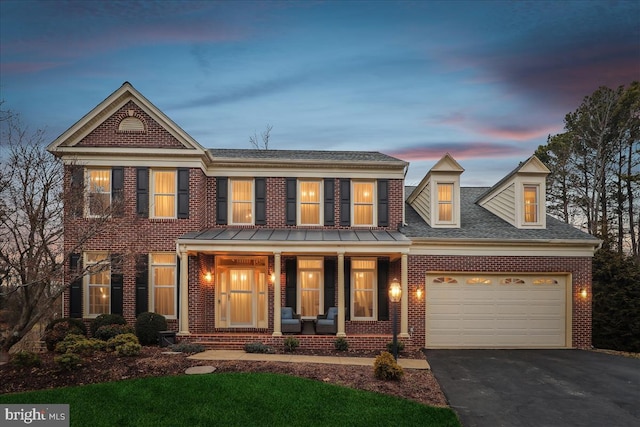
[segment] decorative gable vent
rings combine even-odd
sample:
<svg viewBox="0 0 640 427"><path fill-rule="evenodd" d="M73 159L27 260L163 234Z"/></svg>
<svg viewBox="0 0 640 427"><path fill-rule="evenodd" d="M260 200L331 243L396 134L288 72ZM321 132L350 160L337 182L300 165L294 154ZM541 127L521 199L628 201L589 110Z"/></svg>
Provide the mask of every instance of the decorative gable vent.
<svg viewBox="0 0 640 427"><path fill-rule="evenodd" d="M128 116L122 119L119 124L118 129L118 133L146 133L146 128L144 122L139 118L134 116L134 110L128 110Z"/></svg>

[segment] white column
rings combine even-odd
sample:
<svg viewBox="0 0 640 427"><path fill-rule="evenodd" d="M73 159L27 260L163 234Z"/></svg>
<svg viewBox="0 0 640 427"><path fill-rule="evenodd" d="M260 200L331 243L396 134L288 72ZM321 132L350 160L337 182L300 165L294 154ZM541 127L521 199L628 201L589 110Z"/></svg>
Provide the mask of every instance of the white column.
<svg viewBox="0 0 640 427"><path fill-rule="evenodd" d="M345 282L344 259L344 253L338 253L338 261L337 265L338 271L338 300L337 304L338 306L337 333L336 337L346 337L345 328Z"/></svg>
<svg viewBox="0 0 640 427"><path fill-rule="evenodd" d="M274 327L273 336L282 336L281 327L281 285L280 281L281 277L281 253L277 252L279 253L274 253L274 275L275 277L273 286L274 288L274 316L273 314Z"/></svg>
<svg viewBox="0 0 640 427"><path fill-rule="evenodd" d="M408 302L409 298L408 291L408 254L401 254L401 286L402 290L401 303L401 313L400 332L399 337L404 338L409 338L410 336L408 332Z"/></svg>
<svg viewBox="0 0 640 427"><path fill-rule="evenodd" d="M182 247L180 250L180 305L179 330L179 335L189 335L189 310L188 273L188 254Z"/></svg>

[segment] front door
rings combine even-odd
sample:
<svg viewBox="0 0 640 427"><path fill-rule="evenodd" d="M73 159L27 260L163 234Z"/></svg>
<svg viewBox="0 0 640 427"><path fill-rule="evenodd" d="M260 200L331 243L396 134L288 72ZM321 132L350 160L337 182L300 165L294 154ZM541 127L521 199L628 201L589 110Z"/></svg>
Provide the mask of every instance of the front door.
<svg viewBox="0 0 640 427"><path fill-rule="evenodd" d="M217 311L216 319L218 328L264 328L268 327L267 314L267 257L234 257L217 257Z"/></svg>

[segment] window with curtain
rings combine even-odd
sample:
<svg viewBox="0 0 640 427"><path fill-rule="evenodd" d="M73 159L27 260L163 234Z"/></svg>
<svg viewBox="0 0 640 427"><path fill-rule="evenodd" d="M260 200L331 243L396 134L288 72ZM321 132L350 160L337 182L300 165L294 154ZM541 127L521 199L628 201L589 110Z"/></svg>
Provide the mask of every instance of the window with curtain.
<svg viewBox="0 0 640 427"><path fill-rule="evenodd" d="M524 185L524 223L538 223L538 186L532 185Z"/></svg>
<svg viewBox="0 0 640 427"><path fill-rule="evenodd" d="M234 327L249 327L268 328L268 308L267 257L216 256L216 299L217 303L216 318L216 326L221 328Z"/></svg>
<svg viewBox="0 0 640 427"><path fill-rule="evenodd" d="M299 181L298 184L299 216L299 225L321 225L321 181Z"/></svg>
<svg viewBox="0 0 640 427"><path fill-rule="evenodd" d="M230 195L230 211L231 224L253 224L253 206L254 196L252 179L231 179L229 183Z"/></svg>
<svg viewBox="0 0 640 427"><path fill-rule="evenodd" d="M86 298L87 316L94 317L100 314L106 314L110 313L111 276L110 261L109 257L107 253L97 253L91 252L85 254L85 264L89 273L85 278L86 288Z"/></svg>
<svg viewBox="0 0 640 427"><path fill-rule="evenodd" d="M177 179L175 170L152 170L152 189L153 217L160 218L176 218L176 195Z"/></svg>
<svg viewBox="0 0 640 427"><path fill-rule="evenodd" d="M449 183L437 183L438 195L438 222L449 222L453 221L453 184Z"/></svg>
<svg viewBox="0 0 640 427"><path fill-rule="evenodd" d="M151 275L153 288L152 295L152 311L163 315L169 318L175 318L176 314L176 268L176 255L172 253L151 253L150 257Z"/></svg>
<svg viewBox="0 0 640 427"><path fill-rule="evenodd" d="M309 318L315 318L320 312L320 304L322 300L323 273L324 261L322 258L298 258L298 266L299 300L299 306L297 311L302 317Z"/></svg>
<svg viewBox="0 0 640 427"><path fill-rule="evenodd" d="M356 258L351 259L352 279L352 319L357 320L375 320L377 314L374 301L376 301L377 267L377 259Z"/></svg>
<svg viewBox="0 0 640 427"><path fill-rule="evenodd" d="M354 181L352 190L353 210L353 225L360 226L374 226L374 182L362 182Z"/></svg>
<svg viewBox="0 0 640 427"><path fill-rule="evenodd" d="M87 209L87 216L100 216L107 212L111 204L111 169L87 169L87 201L86 205Z"/></svg>

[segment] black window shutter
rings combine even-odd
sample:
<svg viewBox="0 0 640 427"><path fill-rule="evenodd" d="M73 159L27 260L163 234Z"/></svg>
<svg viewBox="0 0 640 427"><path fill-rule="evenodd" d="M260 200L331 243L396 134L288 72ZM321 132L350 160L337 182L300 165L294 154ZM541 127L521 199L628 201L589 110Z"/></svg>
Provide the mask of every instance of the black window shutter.
<svg viewBox="0 0 640 427"><path fill-rule="evenodd" d="M388 180L384 179L385 180L378 180L378 227L385 227L389 226L389 212L388 205L389 205L388 198L388 188L389 184Z"/></svg>
<svg viewBox="0 0 640 427"><path fill-rule="evenodd" d="M136 265L136 317L141 313L148 311L148 302L149 298L148 289L148 254L137 256Z"/></svg>
<svg viewBox="0 0 640 427"><path fill-rule="evenodd" d="M286 225L296 225L296 214L297 206L296 208L297 190L297 178L286 178Z"/></svg>
<svg viewBox="0 0 640 427"><path fill-rule="evenodd" d="M325 259L324 262L324 312L326 313L329 308L335 306L335 283L336 261L333 259Z"/></svg>
<svg viewBox="0 0 640 427"><path fill-rule="evenodd" d="M73 318L82 318L82 277L77 277L71 282L69 294L70 295L69 308L69 316ZM78 276L81 265L81 254L70 254L70 273L72 277Z"/></svg>
<svg viewBox="0 0 640 427"><path fill-rule="evenodd" d="M377 273L378 277L378 320L389 320L389 310L388 287L389 265L389 261L386 259L378 259L377 267L378 269Z"/></svg>
<svg viewBox="0 0 640 427"><path fill-rule="evenodd" d="M84 205L84 168L80 166L74 165L71 168L71 211L72 215L79 217L83 217Z"/></svg>
<svg viewBox="0 0 640 427"><path fill-rule="evenodd" d="M122 258L121 260L121 255L113 254L111 256L111 314L116 314L123 315L123 276L121 266Z"/></svg>
<svg viewBox="0 0 640 427"><path fill-rule="evenodd" d="M334 179L324 179L324 226L334 226Z"/></svg>
<svg viewBox="0 0 640 427"><path fill-rule="evenodd" d="M216 177L217 185L216 208L216 224L221 225L227 225L228 219L227 220L228 212L228 177Z"/></svg>
<svg viewBox="0 0 640 427"><path fill-rule="evenodd" d="M180 261L180 257L176 254L176 282L175 280L176 288L176 317L179 317L180 303L180 265L181 265ZM185 254L184 256L189 256Z"/></svg>
<svg viewBox="0 0 640 427"><path fill-rule="evenodd" d="M285 287L285 306L294 308L294 311L296 311L297 303L297 261L294 257L294 259L287 259L285 262L285 272L286 276Z"/></svg>
<svg viewBox="0 0 640 427"><path fill-rule="evenodd" d="M351 182L349 179L340 179L340 226L350 226L351 224L350 216L351 204L350 196Z"/></svg>
<svg viewBox="0 0 640 427"><path fill-rule="evenodd" d="M265 225L267 221L266 220L266 178L256 178L254 183L255 187L255 225Z"/></svg>
<svg viewBox="0 0 640 427"><path fill-rule="evenodd" d="M136 196L137 214L142 217L149 217L149 168L136 168Z"/></svg>
<svg viewBox="0 0 640 427"><path fill-rule="evenodd" d="M350 320L350 306L351 294L350 290L351 270L351 259L344 259L344 267L345 297L345 320Z"/></svg>
<svg viewBox="0 0 640 427"><path fill-rule="evenodd" d="M117 217L122 217L124 213L124 167L113 167L112 170L112 175L111 179L112 185L111 192L112 190L112 216Z"/></svg>
<svg viewBox="0 0 640 427"><path fill-rule="evenodd" d="M178 181L177 190L177 218L184 219L189 218L189 180L190 172L189 168L178 168L177 172L178 176L177 183Z"/></svg>

